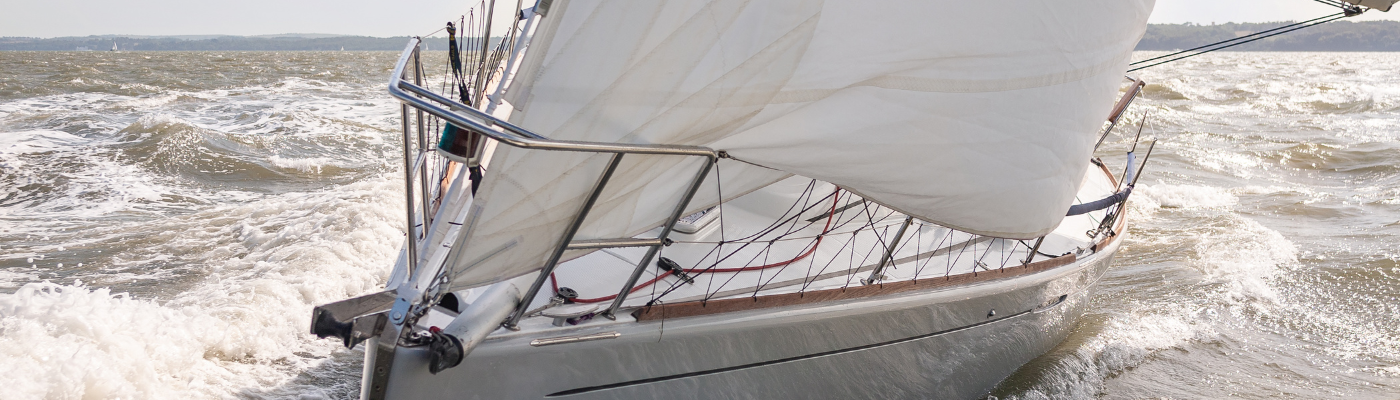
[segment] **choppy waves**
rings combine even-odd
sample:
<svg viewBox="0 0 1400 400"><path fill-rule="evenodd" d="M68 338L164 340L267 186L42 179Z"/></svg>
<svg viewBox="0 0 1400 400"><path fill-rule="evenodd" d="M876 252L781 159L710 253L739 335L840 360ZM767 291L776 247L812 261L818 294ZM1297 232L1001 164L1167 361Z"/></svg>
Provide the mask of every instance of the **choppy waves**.
<svg viewBox="0 0 1400 400"><path fill-rule="evenodd" d="M1131 232L1113 270L1105 277L1093 307L1069 341L1021 371L993 394L1005 398L1385 398L1399 391L1400 313L1392 300L1400 296L1400 203L1395 200L1400 180L1400 119L1393 114L1400 102L1400 81L1393 78L1400 55L1379 53L1219 53L1144 71L1148 85L1132 114L1134 123L1147 114L1144 136L1162 139L1132 201L1129 213ZM1099 155L1120 162L1131 137L1112 138Z"/></svg>
<svg viewBox="0 0 1400 400"><path fill-rule="evenodd" d="M396 188L391 182L381 180L348 185L324 193L279 195L237 206L222 206L149 225L99 233L115 241L139 241L143 248L124 251L86 279L25 284L13 294L0 297L0 352L14 368L0 379L23 398L160 398L221 397L230 394L337 394L339 398L358 389L356 379L314 383L312 373L337 351L336 343L317 340L306 334L311 306L374 290L386 279L384 265L397 255L399 210L383 207ZM135 296L105 288L148 278L158 274L151 296ZM183 269L164 274L154 271L164 268ZM348 373L332 369L321 373Z"/></svg>
<svg viewBox="0 0 1400 400"><path fill-rule="evenodd" d="M207 53L108 54L83 66L73 53L0 54L7 76L0 82L0 274L0 382L15 398L68 398L351 397L358 389L358 355L306 334L311 307L380 288L402 239L402 189L394 182L396 109L378 87L388 54L328 55L245 53L224 56Z"/></svg>

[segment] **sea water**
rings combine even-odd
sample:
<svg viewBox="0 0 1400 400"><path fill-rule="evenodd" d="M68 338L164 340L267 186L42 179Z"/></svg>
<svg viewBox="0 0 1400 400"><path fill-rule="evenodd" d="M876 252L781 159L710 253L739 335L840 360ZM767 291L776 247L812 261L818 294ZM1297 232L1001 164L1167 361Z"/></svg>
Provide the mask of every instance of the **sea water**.
<svg viewBox="0 0 1400 400"><path fill-rule="evenodd" d="M1129 236L1072 336L1056 349L1023 368L993 392L1000 398L1400 398L1400 113L1400 53L1254 53L1216 53L1136 72L1148 84L1135 106L1098 154L1121 161L1144 118L1142 138L1159 140L1128 207ZM1138 53L1136 60L1160 53Z"/></svg>
<svg viewBox="0 0 1400 400"><path fill-rule="evenodd" d="M397 107L383 87L397 54L372 52L0 52L0 398L350 398L357 395L362 352L307 333L312 306L380 289L404 236ZM1400 56L1387 53L1218 53L1149 69L1138 74L1150 84L1098 154L1118 169L1144 115L1143 138L1159 140L1129 207L1130 233L1074 333L1055 350L1023 367L991 393L997 398L1394 398L1400 394L1400 141ZM430 54L428 65L441 65L440 54Z"/></svg>

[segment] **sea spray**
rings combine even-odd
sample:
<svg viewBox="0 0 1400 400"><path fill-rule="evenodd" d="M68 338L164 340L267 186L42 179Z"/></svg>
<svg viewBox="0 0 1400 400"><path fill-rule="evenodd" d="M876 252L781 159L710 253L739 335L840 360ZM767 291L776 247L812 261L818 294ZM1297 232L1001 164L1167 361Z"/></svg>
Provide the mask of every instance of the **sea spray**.
<svg viewBox="0 0 1400 400"><path fill-rule="evenodd" d="M392 181L374 180L311 194L291 193L237 206L227 206L157 222L152 231L173 231L177 234L159 234L154 248L194 260L189 267L205 270L208 275L168 299L140 299L108 289L43 282L24 285L14 294L0 295L0 354L23 363L5 363L26 368L0 376L0 385L19 388L31 398L108 397L161 398L216 397L232 388L272 388L289 383L291 378L341 351L337 343L315 339L306 333L311 306L372 291L382 284L403 233L395 223L401 211Z"/></svg>

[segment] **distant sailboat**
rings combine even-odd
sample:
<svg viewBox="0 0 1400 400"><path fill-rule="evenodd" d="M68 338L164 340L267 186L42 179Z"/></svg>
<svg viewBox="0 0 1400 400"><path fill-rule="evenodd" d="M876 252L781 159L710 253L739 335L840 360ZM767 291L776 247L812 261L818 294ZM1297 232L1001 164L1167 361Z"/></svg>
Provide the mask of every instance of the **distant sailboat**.
<svg viewBox="0 0 1400 400"><path fill-rule="evenodd" d="M117 44L115 40L113 40L113 44L110 51L114 52L118 51L118 48Z"/></svg>

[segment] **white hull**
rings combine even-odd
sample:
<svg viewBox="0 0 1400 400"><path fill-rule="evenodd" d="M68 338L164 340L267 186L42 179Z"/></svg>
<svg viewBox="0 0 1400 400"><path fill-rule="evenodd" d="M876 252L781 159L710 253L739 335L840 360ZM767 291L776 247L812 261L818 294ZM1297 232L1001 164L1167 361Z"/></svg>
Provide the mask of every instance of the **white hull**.
<svg viewBox="0 0 1400 400"><path fill-rule="evenodd" d="M1025 264L1029 244L975 236L935 234L946 229L929 226L905 236L882 280L868 285L857 282L885 246L873 240L880 231L888 241L902 217L869 219L865 228L842 234L834 229L810 257L838 262L833 277L813 273L807 266L758 271L700 274L693 285L679 284L674 276L659 277L656 291L630 296L614 321L601 317L566 324L552 315L595 311L609 303L562 305L526 315L514 331L497 327L519 298L518 291L503 302L497 295L512 285L536 280L534 274L480 289L454 294L452 304L435 306L416 325L415 332L438 326L462 339L469 351L459 365L431 374L429 345L402 345L387 353L377 338L366 342L366 365L366 385L383 385L383 399L534 398L973 398L982 396L1024 364L1050 350L1068 335L1122 242L1127 223L1119 217L1110 235L1085 236L1105 218L1104 210L1065 219L1039 250L1033 262ZM626 251L602 251L561 264L555 279L582 292L579 300L617 290L618 276L633 264ZM749 222L775 220L784 201L824 189L800 191L778 185L735 200L724 213L731 218L764 214L765 204L774 215ZM711 245L702 240L720 231L714 227L679 236L665 254L690 268ZM1080 192L1081 198L1100 198L1118 185L1106 169L1092 166ZM767 280L757 291L752 284L710 287L700 279L714 277L716 282ZM554 292L547 288L532 299L530 310L548 304ZM805 241L788 242L779 259L798 253ZM729 220L726 231L753 231L740 220ZM752 259L741 257L724 266L755 265ZM693 293L715 293L705 304L694 300ZM781 284L810 275L808 286ZM825 210L841 204L807 198ZM678 290L668 296L656 294L670 286ZM481 323L470 329L453 328L463 323ZM658 275L659 269L647 268L648 280ZM658 298L666 301L649 307L647 301ZM402 261L393 275L403 277ZM821 233L821 223L806 228Z"/></svg>
<svg viewBox="0 0 1400 400"><path fill-rule="evenodd" d="M1017 255L1014 260L976 268L971 257L952 252L932 256L935 265L948 261L952 268L931 267L915 281L907 277L873 285L850 284L848 278L817 280L800 295L792 286L716 296L703 306L687 299L687 290L707 291L702 282L682 287L665 305L646 309L647 296L640 292L626 303L635 313L620 313L616 321L599 317L573 325L554 326L550 317L536 315L521 320L519 332L495 328L455 367L431 375L428 346L398 348L389 364L367 351L366 365L389 365L386 399L521 398L973 398L983 395L1022 365L1050 350L1067 336L1121 243L1125 222L1119 218L1114 235L1094 244L1082 233L1104 216L1100 211L1083 216L1067 218L1041 251L1066 256L1038 258L1026 267ZM609 279L607 259L627 269L626 253L599 254L560 265L559 280L589 295L616 289L616 279ZM1094 199L1117 185L1106 171L1095 166L1080 193ZM892 276L911 273L911 253L931 254L927 243L920 251L908 246L896 252L896 265L886 272ZM688 265L706 245L676 243L667 254ZM454 314L439 306L419 323L422 327L447 325ZM776 187L751 195L763 204L781 204L774 200L798 195ZM967 241L965 254L993 254L994 242ZM802 267L769 274L778 283L788 274L807 275ZM730 217L758 211L754 206L741 213L744 201L736 201ZM464 303L479 303L485 296L479 293L463 295ZM549 292L535 297L532 308L548 303ZM819 253L815 257L843 259L843 252ZM706 231L681 237L677 240L702 238ZM854 236L849 243L859 244L868 232ZM588 304L559 307L588 310ZM837 267L848 271L860 264ZM821 248L835 251L836 243ZM564 343L540 345L562 339Z"/></svg>
<svg viewBox="0 0 1400 400"><path fill-rule="evenodd" d="M389 398L766 398L973 398L984 395L996 384L1030 360L1050 350L1067 336L1122 240L1116 240L1101 251L1071 264L1032 274L963 286L844 301L644 322L603 321L544 332L518 332L494 335L475 349L460 366L434 375L428 373L426 348L403 348L398 351L388 389ZM615 333L616 338L535 347L530 341L542 338Z"/></svg>

